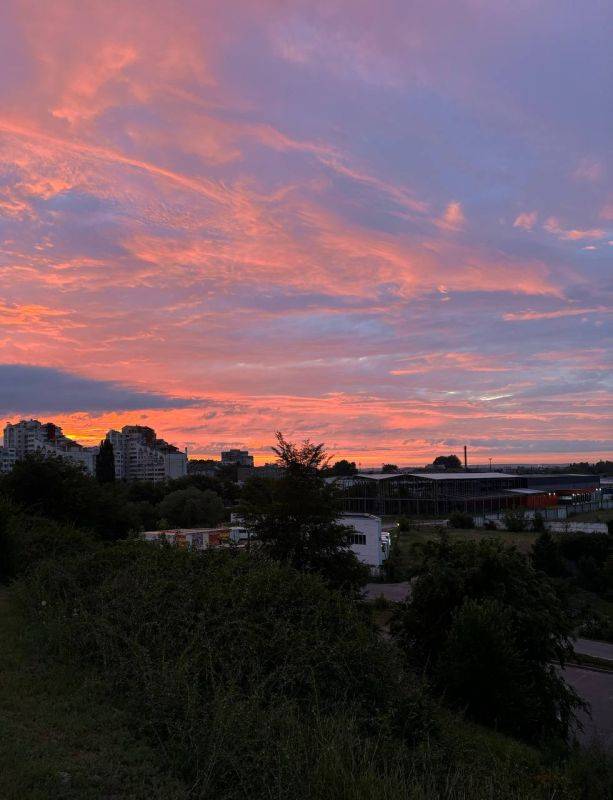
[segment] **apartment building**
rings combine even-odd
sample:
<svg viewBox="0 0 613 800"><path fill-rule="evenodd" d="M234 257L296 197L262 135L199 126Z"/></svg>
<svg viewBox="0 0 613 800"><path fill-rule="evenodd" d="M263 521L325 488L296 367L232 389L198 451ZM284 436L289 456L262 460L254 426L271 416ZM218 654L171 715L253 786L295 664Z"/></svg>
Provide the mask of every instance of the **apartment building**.
<svg viewBox="0 0 613 800"><path fill-rule="evenodd" d="M11 471L16 461L16 454L14 449L4 447L0 447L0 474L5 474Z"/></svg>
<svg viewBox="0 0 613 800"><path fill-rule="evenodd" d="M120 431L110 430L106 437L113 446L116 480L158 482L185 476L187 472L187 455L162 439L158 439L154 430L148 426L126 425Z"/></svg>
<svg viewBox="0 0 613 800"><path fill-rule="evenodd" d="M229 450L221 452L221 461L222 465L236 465L242 467L254 467L254 458L247 450L233 449L229 449Z"/></svg>
<svg viewBox="0 0 613 800"><path fill-rule="evenodd" d="M10 471L15 461L20 460L31 454L36 453L68 459L82 466L84 470L90 474L95 473L95 462L96 448L86 448L64 435L62 429L53 423L43 423L34 419L20 421L14 424L8 423L4 429L4 449L8 453L2 456L2 471Z"/></svg>

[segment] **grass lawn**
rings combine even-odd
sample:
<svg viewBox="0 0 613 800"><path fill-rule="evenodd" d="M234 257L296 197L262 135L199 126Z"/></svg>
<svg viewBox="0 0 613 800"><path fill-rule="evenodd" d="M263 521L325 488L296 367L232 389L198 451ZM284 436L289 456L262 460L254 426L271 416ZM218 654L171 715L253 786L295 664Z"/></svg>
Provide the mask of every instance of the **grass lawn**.
<svg viewBox="0 0 613 800"><path fill-rule="evenodd" d="M495 539L502 542L506 545L512 545L525 554L529 553L538 534L530 532L513 533L508 531L489 531L481 529L461 529L445 528L451 539L460 540L478 541L486 539ZM415 562L411 552L413 545L436 539L438 535L437 528L433 526L420 526L416 524L415 528L407 532L398 532L400 555L400 562L403 568L409 568Z"/></svg>
<svg viewBox="0 0 613 800"><path fill-rule="evenodd" d="M24 640L22 625L9 591L0 588L0 799L6 800L184 800L188 794L182 787L161 773L154 751L130 731L126 715L109 705L100 691L83 676L66 667L49 667L39 661Z"/></svg>

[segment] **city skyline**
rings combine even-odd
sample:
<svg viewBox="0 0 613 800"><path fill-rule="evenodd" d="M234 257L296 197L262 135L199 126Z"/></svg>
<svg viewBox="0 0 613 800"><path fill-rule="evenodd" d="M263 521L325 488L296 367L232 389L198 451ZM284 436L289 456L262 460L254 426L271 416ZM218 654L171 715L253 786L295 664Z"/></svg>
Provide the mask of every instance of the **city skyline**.
<svg viewBox="0 0 613 800"><path fill-rule="evenodd" d="M610 79L613 58L607 36L613 12L600 2L572 3L390 2L220 3L161 0L123 4L58 0L44 9L29 0L7 0L0 13L0 342L0 410L3 420L53 419L68 436L90 446L127 423L150 426L193 457L216 457L224 448L248 448L259 464L270 461L275 429L292 439L324 441L331 453L367 466L420 464L468 445L472 463L595 461L613 456L611 293L613 242Z"/></svg>

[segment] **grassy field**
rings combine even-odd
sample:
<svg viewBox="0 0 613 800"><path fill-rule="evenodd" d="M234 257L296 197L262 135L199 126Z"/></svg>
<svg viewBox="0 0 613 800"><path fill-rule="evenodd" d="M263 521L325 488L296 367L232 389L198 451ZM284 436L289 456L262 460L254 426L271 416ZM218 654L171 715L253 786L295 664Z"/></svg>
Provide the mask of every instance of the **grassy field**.
<svg viewBox="0 0 613 800"><path fill-rule="evenodd" d="M538 534L530 532L513 533L506 531L488 531L481 529L459 529L445 528L445 532L449 535L451 539L460 540L479 541L485 539L494 539L502 542L506 545L512 545L525 554L529 553ZM417 523L414 528L409 531L401 531L397 533L399 546L399 558L402 568L409 570L415 564L416 552L415 546L437 538L439 534L436 526L421 526Z"/></svg>
<svg viewBox="0 0 613 800"><path fill-rule="evenodd" d="M0 799L8 800L184 800L188 794L183 788L158 771L156 754L130 731L124 714L111 706L97 687L88 682L86 677L62 667L47 667L38 660L24 639L23 628L10 593L0 588Z"/></svg>

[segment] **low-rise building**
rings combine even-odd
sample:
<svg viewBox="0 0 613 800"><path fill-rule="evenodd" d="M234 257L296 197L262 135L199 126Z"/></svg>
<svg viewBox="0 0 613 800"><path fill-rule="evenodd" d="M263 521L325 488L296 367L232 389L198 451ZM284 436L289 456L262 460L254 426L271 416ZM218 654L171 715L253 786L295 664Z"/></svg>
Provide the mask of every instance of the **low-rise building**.
<svg viewBox="0 0 613 800"><path fill-rule="evenodd" d="M389 536L382 532L382 521L380 517L364 513L342 513L338 520L339 523L353 530L348 535L349 543L358 560L369 566L373 574L378 575L381 571L384 562L389 554Z"/></svg>
<svg viewBox="0 0 613 800"><path fill-rule="evenodd" d="M140 537L148 542L155 544L167 543L181 549L204 550L216 547L227 546L232 542L238 543L243 537L241 528L232 526L211 528L178 528L143 532Z"/></svg>

